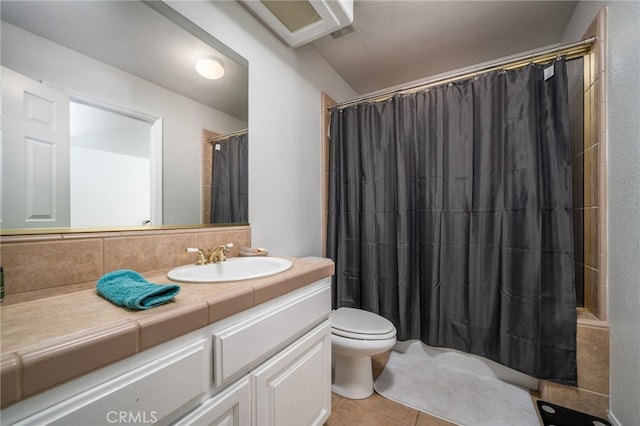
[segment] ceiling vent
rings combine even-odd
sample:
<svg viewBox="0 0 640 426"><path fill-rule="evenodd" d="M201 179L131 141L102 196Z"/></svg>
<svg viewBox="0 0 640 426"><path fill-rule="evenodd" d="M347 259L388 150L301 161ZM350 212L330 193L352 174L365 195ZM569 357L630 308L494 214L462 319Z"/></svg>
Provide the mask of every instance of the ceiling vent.
<svg viewBox="0 0 640 426"><path fill-rule="evenodd" d="M358 33L360 32L360 31L357 25L354 22L344 27L330 33L330 34L333 39L337 39L341 38Z"/></svg>
<svg viewBox="0 0 640 426"><path fill-rule="evenodd" d="M329 34L353 23L353 0L298 0L294 1L282 0L240 0L241 4L245 7L279 38L288 46L297 47Z"/></svg>

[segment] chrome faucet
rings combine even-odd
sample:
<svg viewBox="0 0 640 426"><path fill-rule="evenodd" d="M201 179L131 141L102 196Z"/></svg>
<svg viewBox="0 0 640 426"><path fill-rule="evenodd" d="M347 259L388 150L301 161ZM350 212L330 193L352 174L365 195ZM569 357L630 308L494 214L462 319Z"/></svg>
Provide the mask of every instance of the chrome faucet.
<svg viewBox="0 0 640 426"><path fill-rule="evenodd" d="M187 248L185 252L193 253L197 253L195 265L204 265L210 263L219 263L225 261L226 255L231 249L233 247L233 243L229 243L225 245L220 245L215 248L208 248L206 251L206 255L204 250L197 248Z"/></svg>

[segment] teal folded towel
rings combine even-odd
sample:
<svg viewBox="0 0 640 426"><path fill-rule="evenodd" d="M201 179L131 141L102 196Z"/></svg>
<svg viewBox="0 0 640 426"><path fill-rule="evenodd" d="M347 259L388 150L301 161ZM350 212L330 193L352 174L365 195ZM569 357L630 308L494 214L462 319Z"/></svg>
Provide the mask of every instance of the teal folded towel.
<svg viewBox="0 0 640 426"><path fill-rule="evenodd" d="M150 283L138 273L132 270L123 269L110 272L101 277L97 283L97 290L99 294L117 305L137 310L148 309L165 303L173 298L179 293L180 289L179 285L167 284L158 284Z"/></svg>

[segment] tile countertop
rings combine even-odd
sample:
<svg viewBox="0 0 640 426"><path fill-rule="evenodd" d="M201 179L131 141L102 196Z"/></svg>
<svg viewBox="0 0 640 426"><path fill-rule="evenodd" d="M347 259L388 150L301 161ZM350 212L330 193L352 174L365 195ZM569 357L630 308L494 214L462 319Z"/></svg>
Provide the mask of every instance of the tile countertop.
<svg viewBox="0 0 640 426"><path fill-rule="evenodd" d="M28 301L13 302L7 297L0 308L1 326L1 392L3 408L23 399L154 346L195 330L326 277L334 275L334 264L329 260L314 260L287 258L294 263L291 269L275 275L251 280L210 284L179 283L181 291L172 302L147 310L136 311L117 306L97 294L94 282L76 286L79 291ZM165 270L141 274L150 282L168 283Z"/></svg>

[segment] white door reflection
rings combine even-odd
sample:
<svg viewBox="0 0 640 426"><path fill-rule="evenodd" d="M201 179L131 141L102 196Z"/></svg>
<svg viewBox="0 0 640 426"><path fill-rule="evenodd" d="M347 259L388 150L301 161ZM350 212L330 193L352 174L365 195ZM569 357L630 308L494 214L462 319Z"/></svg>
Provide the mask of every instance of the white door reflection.
<svg viewBox="0 0 640 426"><path fill-rule="evenodd" d="M157 198L161 193L157 187L160 183L155 178L158 174L158 164L154 161L161 144L153 136L161 133L158 128L160 121L134 114L94 105L74 101L70 102L70 205L71 227L83 227L138 226L148 224L161 224L161 212L157 212L151 207L159 204Z"/></svg>

